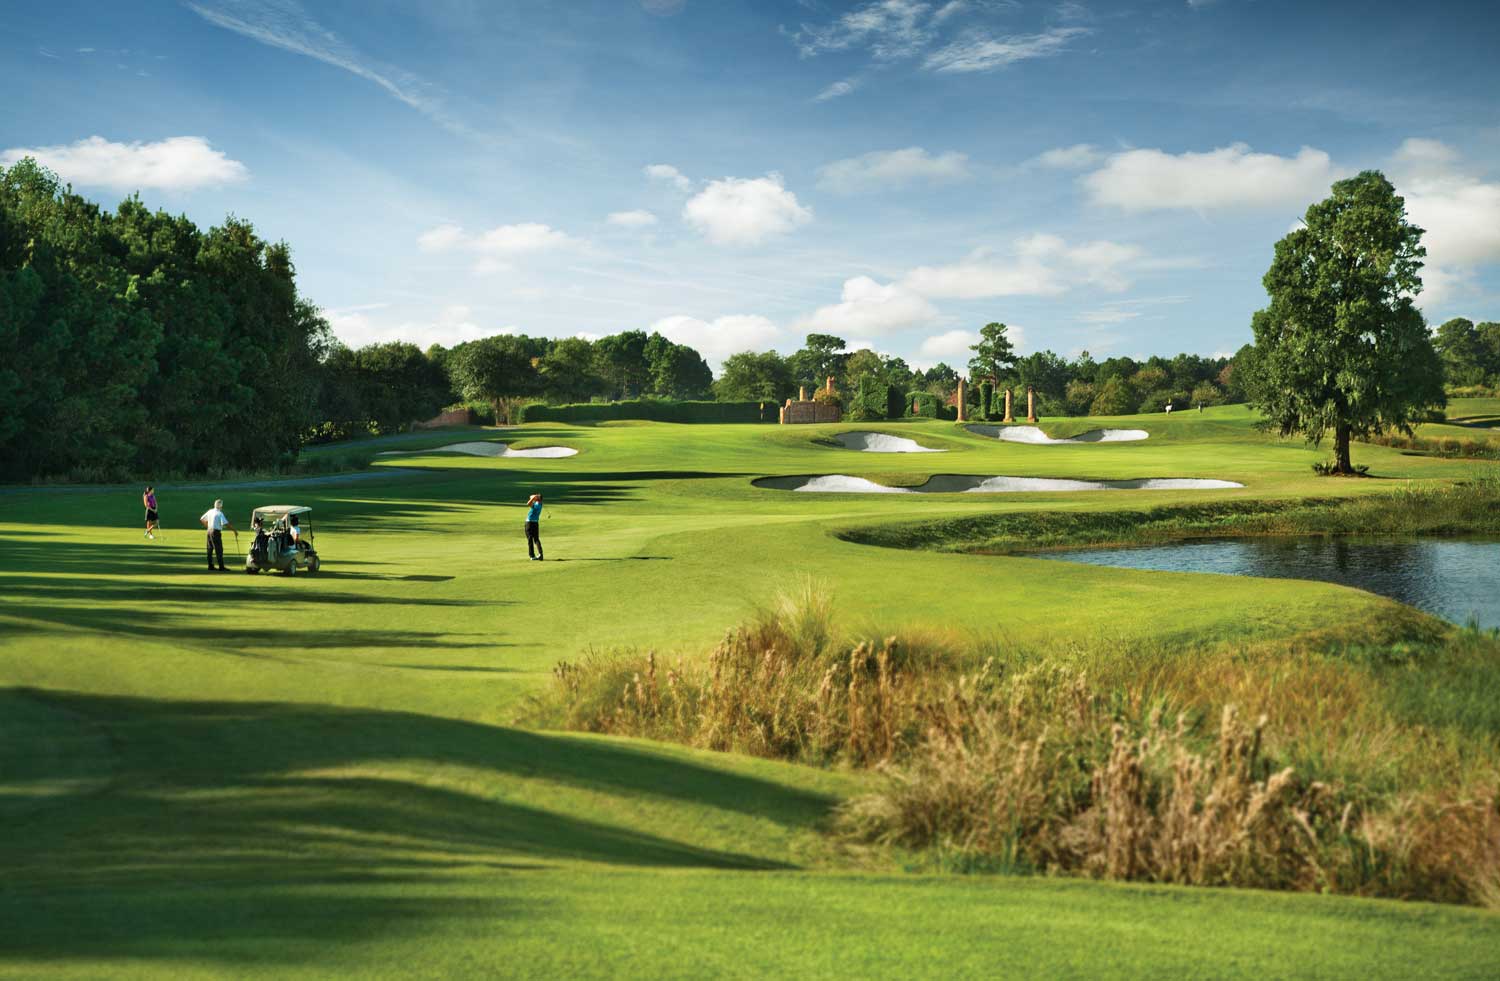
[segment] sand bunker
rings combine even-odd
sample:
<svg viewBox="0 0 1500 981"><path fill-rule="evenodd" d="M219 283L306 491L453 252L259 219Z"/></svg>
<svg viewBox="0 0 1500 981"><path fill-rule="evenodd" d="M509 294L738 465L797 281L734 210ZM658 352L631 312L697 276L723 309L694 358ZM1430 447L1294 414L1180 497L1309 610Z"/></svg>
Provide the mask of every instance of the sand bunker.
<svg viewBox="0 0 1500 981"><path fill-rule="evenodd" d="M1061 492L1107 490L1159 490L1240 488L1242 484L1226 480L1187 478L1150 478L1098 481L1052 478L939 474L917 487L888 487L863 478L845 475L803 476L762 478L754 481L755 486L788 491L840 493L992 493Z"/></svg>
<svg viewBox="0 0 1500 981"><path fill-rule="evenodd" d="M507 444L499 442L476 442L457 443L431 449L400 451L383 451L377 456L400 455L418 455L434 453L457 453L485 457L528 458L556 458L569 457L577 454L577 449L560 446L549 446L526 449L513 449Z"/></svg>
<svg viewBox="0 0 1500 981"><path fill-rule="evenodd" d="M1005 441L1038 445L1136 441L1148 439L1148 431L1136 429L1100 429L1065 438L1052 438L1036 426L998 426L970 425L968 429L976 434Z"/></svg>
<svg viewBox="0 0 1500 981"><path fill-rule="evenodd" d="M835 435L834 439L846 448L865 452L882 453L919 453L946 452L946 450L925 447L910 439L872 432L848 432Z"/></svg>

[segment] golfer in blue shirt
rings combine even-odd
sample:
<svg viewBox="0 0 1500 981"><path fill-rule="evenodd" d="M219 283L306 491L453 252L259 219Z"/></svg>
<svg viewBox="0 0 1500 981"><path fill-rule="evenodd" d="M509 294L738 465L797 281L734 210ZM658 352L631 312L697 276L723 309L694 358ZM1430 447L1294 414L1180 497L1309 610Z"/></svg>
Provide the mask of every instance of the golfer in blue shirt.
<svg viewBox="0 0 1500 981"><path fill-rule="evenodd" d="M528 553L532 561L543 561L542 545L539 536L539 522L543 505L541 493L535 493L527 500L528 510L525 526Z"/></svg>

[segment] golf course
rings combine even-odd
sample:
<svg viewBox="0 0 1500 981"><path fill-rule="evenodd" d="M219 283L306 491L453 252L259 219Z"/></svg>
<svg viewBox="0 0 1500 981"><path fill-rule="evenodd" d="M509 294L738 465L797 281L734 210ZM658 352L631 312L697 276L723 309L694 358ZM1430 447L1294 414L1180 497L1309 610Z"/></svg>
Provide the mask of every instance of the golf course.
<svg viewBox="0 0 1500 981"><path fill-rule="evenodd" d="M925 636L1022 671L1030 659L1087 666L1105 701L1137 684L1128 664L1150 660L1157 681L1231 668L1254 681L1258 658L1309 673L1265 682L1258 705L1274 734L1286 714L1320 712L1330 737L1318 752L1266 737L1271 755L1339 773L1339 683L1354 644L1391 728L1342 734L1349 745L1414 733L1389 759L1422 753L1434 779L1492 779L1500 752L1500 663L1494 639L1363 590L1322 582L1119 569L1031 557L1013 543L969 548L955 528L1027 536L1032 544L1124 543L1147 516L1199 525L1253 512L1343 514L1346 508L1494 486L1500 463L1357 444L1367 480L1315 476L1325 451L1259 430L1252 410L1237 404L1181 413L1045 420L1051 440L1099 429L1145 431L1147 438L1053 443L1001 440L943 420L815 425L612 423L463 427L307 448L303 457L354 460L347 473L159 484L161 533L142 537L138 486L60 485L0 489L0 977L455 977L946 976L1493 977L1500 973L1500 918L1490 904L1386 898L1377 887L1287 891L1124 882L951 861L952 850L850 834L836 814L889 779L879 766L758 754L558 725L556 666L647 656L691 670L733 629L807 592L823 598L840 638ZM800 493L757 481L836 474L899 490L945 475L1087 481L1205 480L1212 486L982 493ZM251 509L276 504L308 506L321 570L292 576L242 574ZM228 574L204 569L201 515L218 497L239 535L226 537ZM542 493L544 562L528 561L521 524L529 495ZM1419 435L1500 441L1490 425L1420 425ZM1500 401L1456 399L1447 418L1494 421ZM1462 670L1419 653L1467 635ZM856 432L855 446L918 446L944 453L860 451L838 435ZM1244 517L1222 522L1222 535L1265 533ZM1384 793L1406 779L1392 761Z"/></svg>

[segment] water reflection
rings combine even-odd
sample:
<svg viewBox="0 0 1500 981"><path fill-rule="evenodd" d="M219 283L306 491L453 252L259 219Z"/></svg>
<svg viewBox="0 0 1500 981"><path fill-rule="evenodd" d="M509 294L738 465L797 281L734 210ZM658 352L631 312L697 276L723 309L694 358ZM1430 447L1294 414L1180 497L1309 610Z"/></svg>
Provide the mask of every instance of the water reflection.
<svg viewBox="0 0 1500 981"><path fill-rule="evenodd" d="M1500 628L1500 542L1473 540L1410 540L1285 538L1194 541L1169 545L1084 550L1039 554L1035 557L1123 568L1318 580L1352 586L1383 595L1461 624L1475 617L1484 628Z"/></svg>

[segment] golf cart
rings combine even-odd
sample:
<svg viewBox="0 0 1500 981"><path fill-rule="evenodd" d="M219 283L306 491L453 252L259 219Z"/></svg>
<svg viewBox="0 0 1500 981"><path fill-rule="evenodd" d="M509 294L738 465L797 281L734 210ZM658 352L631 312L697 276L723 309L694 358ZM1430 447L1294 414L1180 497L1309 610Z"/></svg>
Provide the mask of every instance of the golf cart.
<svg viewBox="0 0 1500 981"><path fill-rule="evenodd" d="M309 507L290 505L271 505L256 508L252 513L251 527L256 530L255 538L246 556L245 567L247 574L257 574L263 571L280 571L290 576L295 574L299 567L310 573L316 573L320 567L320 559L314 547ZM299 533L299 540L295 543L290 529L295 525Z"/></svg>

